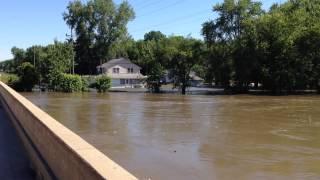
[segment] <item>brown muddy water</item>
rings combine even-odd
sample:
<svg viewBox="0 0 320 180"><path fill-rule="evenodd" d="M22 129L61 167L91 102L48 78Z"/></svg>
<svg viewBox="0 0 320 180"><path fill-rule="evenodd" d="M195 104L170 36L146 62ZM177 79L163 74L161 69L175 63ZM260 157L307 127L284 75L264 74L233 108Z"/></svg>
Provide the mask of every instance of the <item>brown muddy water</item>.
<svg viewBox="0 0 320 180"><path fill-rule="evenodd" d="M118 93L98 94L94 93L74 94L50 93L25 93L23 95L96 147L108 156L131 172L140 179L228 179L320 179L320 96L291 96L281 97L259 96L184 96L164 94L160 95L132 93Z"/></svg>

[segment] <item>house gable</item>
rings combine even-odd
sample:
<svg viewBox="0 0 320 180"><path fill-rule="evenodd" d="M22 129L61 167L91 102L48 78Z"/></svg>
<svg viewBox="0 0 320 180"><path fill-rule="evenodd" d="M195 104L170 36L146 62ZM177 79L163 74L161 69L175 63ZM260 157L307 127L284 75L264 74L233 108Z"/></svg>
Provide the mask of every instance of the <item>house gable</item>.
<svg viewBox="0 0 320 180"><path fill-rule="evenodd" d="M114 72L114 69L118 69L117 74L133 74L140 73L140 68L138 68L128 65L129 66L119 65L115 65L113 66L112 66L107 69L106 70L105 72L112 74L114 74L115 70ZM132 72L130 73L131 72L127 69L132 69Z"/></svg>
<svg viewBox="0 0 320 180"><path fill-rule="evenodd" d="M103 68L108 69L112 67L113 66L118 65L124 67L122 68L127 68L142 69L139 66L133 63L129 60L124 58L118 58L120 59L115 59L108 61L108 62L101 65L96 68Z"/></svg>
<svg viewBox="0 0 320 180"><path fill-rule="evenodd" d="M97 69L99 73L102 73L107 75L112 78L120 79L124 78L129 79L137 79L144 78L144 77L140 72L141 68L127 59L121 58L119 59L115 59L101 65L102 66L97 66Z"/></svg>

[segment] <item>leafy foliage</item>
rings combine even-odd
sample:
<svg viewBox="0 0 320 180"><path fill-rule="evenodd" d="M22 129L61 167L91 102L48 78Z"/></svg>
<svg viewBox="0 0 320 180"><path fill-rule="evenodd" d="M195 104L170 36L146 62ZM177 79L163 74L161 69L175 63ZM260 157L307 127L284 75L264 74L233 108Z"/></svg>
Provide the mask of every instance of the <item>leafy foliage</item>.
<svg viewBox="0 0 320 180"><path fill-rule="evenodd" d="M82 91L83 87L83 82L80 76L79 75L65 74L61 74L59 81L58 87L61 91L66 92L78 92Z"/></svg>
<svg viewBox="0 0 320 180"><path fill-rule="evenodd" d="M39 80L39 77L33 65L28 62L23 62L17 69L17 74L19 78L19 80L14 83L13 82L13 87L18 90L21 91L31 91L35 84L37 84Z"/></svg>
<svg viewBox="0 0 320 180"><path fill-rule="evenodd" d="M119 41L127 36L127 31L126 24L134 18L134 12L131 6L125 1L118 5L114 4L113 0L90 0L83 4L80 0L76 0L69 3L66 11L63 16L64 19L71 30L71 33L75 32L75 50L76 54L75 58L77 63L76 70L79 74L96 74L96 66L106 61L109 57L112 47Z"/></svg>
<svg viewBox="0 0 320 180"><path fill-rule="evenodd" d="M173 77L175 80L175 86L181 88L181 90L182 94L186 94L186 88L191 85L189 84L190 80L190 75L191 71L197 63L201 60L202 52L202 42L194 39L188 38L176 37L176 38L172 40L176 41L175 46L171 48L172 52L172 56L170 60L170 63Z"/></svg>
<svg viewBox="0 0 320 180"><path fill-rule="evenodd" d="M111 84L111 78L110 78L106 76L102 75L103 76L98 76L96 79L95 87L98 91L99 92L106 92L109 88L110 90Z"/></svg>
<svg viewBox="0 0 320 180"><path fill-rule="evenodd" d="M0 80L4 83L12 87L13 87L13 85L17 83L19 81L19 77L17 75L13 74L1 73L0 76Z"/></svg>
<svg viewBox="0 0 320 180"><path fill-rule="evenodd" d="M165 35L159 31L151 31L149 32L144 35L144 41L153 41L151 40L157 41L161 40L167 37L165 36L167 35Z"/></svg>
<svg viewBox="0 0 320 180"><path fill-rule="evenodd" d="M249 83L262 84L264 89L270 90L276 94L301 89L305 89L318 87L318 73L313 73L318 71L318 60L319 56L318 51L320 47L317 42L320 24L318 20L320 12L320 2L311 0L292 1L288 1L280 5L276 4L267 12L261 11L261 4L250 0L224 0L223 4L218 4L214 7L214 11L218 13L218 17L214 20L203 23L202 33L208 48L207 54L209 67L207 72L207 76L214 79L217 84L221 84L226 88L230 87L230 82L234 82L231 85L238 91L248 90Z"/></svg>
<svg viewBox="0 0 320 180"><path fill-rule="evenodd" d="M154 61L149 64L151 68L150 69L149 75L147 79L147 87L153 92L158 93L160 92L161 82L160 83L162 76L163 78L164 73L164 69L162 65L158 62ZM154 64L151 64L152 63Z"/></svg>
<svg viewBox="0 0 320 180"><path fill-rule="evenodd" d="M0 63L0 71L3 72L9 73L13 73L15 69L14 61L12 60L6 60L1 62Z"/></svg>

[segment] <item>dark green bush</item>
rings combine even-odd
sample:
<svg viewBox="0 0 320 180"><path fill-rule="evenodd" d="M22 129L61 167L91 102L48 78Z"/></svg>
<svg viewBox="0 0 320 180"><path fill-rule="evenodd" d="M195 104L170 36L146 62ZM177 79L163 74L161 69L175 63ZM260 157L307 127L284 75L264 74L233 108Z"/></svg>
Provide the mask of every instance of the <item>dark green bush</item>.
<svg viewBox="0 0 320 180"><path fill-rule="evenodd" d="M111 84L111 78L110 78L106 76L102 75L103 76L98 76L96 79L95 87L98 91L99 92L106 92L109 88L110 90Z"/></svg>
<svg viewBox="0 0 320 180"><path fill-rule="evenodd" d="M60 91L67 92L78 92L83 90L83 82L80 76L78 75L66 74L62 74L62 76L60 76L59 85L58 83L58 88Z"/></svg>
<svg viewBox="0 0 320 180"><path fill-rule="evenodd" d="M87 92L85 91L89 91L89 80L83 76L81 76L82 84L82 91Z"/></svg>
<svg viewBox="0 0 320 180"><path fill-rule="evenodd" d="M17 69L17 74L19 78L19 80L12 84L13 88L14 88L19 91L32 91L33 86L39 82L39 77L36 71L36 70L32 64L28 62L24 62L26 63L22 63ZM14 78L13 80L15 80Z"/></svg>
<svg viewBox="0 0 320 180"><path fill-rule="evenodd" d="M60 72L55 70L51 70L51 72L50 70L47 76L48 79L44 81L48 81L48 88L51 90L56 91L60 91L61 81L63 78L64 74Z"/></svg>

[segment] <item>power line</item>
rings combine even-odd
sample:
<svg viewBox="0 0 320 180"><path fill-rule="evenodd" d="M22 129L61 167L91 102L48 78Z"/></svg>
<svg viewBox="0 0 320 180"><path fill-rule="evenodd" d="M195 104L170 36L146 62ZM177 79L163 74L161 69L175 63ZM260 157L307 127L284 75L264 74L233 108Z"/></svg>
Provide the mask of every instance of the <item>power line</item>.
<svg viewBox="0 0 320 180"><path fill-rule="evenodd" d="M153 1L149 1L143 0L139 3L136 3L135 6L139 6L138 7L142 5L151 4L149 3ZM132 2L131 4L133 4Z"/></svg>
<svg viewBox="0 0 320 180"><path fill-rule="evenodd" d="M211 9L207 9L199 11L195 13L194 13L184 16L179 17L174 19L172 19L169 21L157 24L155 24L149 27L136 29L130 32L134 32L145 31L143 30L153 28L155 27L164 26L175 23L178 21L184 21L188 19L192 19L208 12L209 11L211 11Z"/></svg>
<svg viewBox="0 0 320 180"><path fill-rule="evenodd" d="M134 0L130 1L131 0L127 1L131 4L133 4L133 2L136 2L136 5L138 5L142 4L146 2L145 0ZM122 0L122 2L123 2L123 1ZM139 3L139 1L140 1L140 2ZM137 4L137 2L138 2L138 3Z"/></svg>
<svg viewBox="0 0 320 180"><path fill-rule="evenodd" d="M201 31L201 25L200 27L196 26L196 27L184 29L183 29L182 33L181 31L179 32L174 32L169 35L172 35L177 36L175 35L181 36L179 35L183 36L187 36L192 35L190 36L195 35L191 32L197 29L199 34ZM202 17L195 19L192 21L187 22L178 24L181 26L182 25L192 24L196 21L198 21L203 18L200 18ZM169 33L171 29L173 29L173 26L169 26L172 28L165 28L167 31L168 32L169 30ZM149 29L151 30L147 30L147 31L156 30L158 29Z"/></svg>
<svg viewBox="0 0 320 180"><path fill-rule="evenodd" d="M183 23L179 23L179 25L183 25L194 24L192 23L197 22L203 18L201 17L195 17L197 18L193 17L191 21L188 21ZM171 28L167 28L165 29L169 29ZM172 26L171 26L169 27L174 27Z"/></svg>
<svg viewBox="0 0 320 180"><path fill-rule="evenodd" d="M141 3L135 6L137 6L137 9L140 9L155 5L161 3L159 2L163 2L163 0L159 0L155 1L150 1L146 3ZM140 6L141 5L143 6Z"/></svg>
<svg viewBox="0 0 320 180"><path fill-rule="evenodd" d="M166 6L164 6L152 11L150 11L147 13L141 14L143 15L138 16L138 18L141 17L147 16L151 14L153 14L160 11L167 9L182 3L188 0L179 0L177 1L176 1Z"/></svg>

